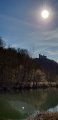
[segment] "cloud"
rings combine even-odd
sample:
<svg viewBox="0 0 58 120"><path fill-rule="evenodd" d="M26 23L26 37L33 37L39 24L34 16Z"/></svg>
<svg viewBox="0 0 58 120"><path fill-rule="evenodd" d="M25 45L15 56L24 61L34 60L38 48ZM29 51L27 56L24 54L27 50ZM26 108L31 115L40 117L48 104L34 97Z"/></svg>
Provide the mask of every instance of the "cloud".
<svg viewBox="0 0 58 120"><path fill-rule="evenodd" d="M40 48L42 49L36 50L35 49L34 54L44 51L46 48Z"/></svg>
<svg viewBox="0 0 58 120"><path fill-rule="evenodd" d="M58 29L53 30L48 32L43 33L45 37L45 40L49 40L58 39Z"/></svg>
<svg viewBox="0 0 58 120"><path fill-rule="evenodd" d="M19 44L12 44L11 47L14 48L23 48L24 49L26 45L27 44L21 43L17 43Z"/></svg>
<svg viewBox="0 0 58 120"><path fill-rule="evenodd" d="M56 52L48 51L48 50L44 52L46 52L50 55L58 55L58 54L57 50Z"/></svg>
<svg viewBox="0 0 58 120"><path fill-rule="evenodd" d="M5 24L9 23L8 26L9 27L10 27L14 30L15 28L15 31L17 26L17 30L21 24L23 27L23 25L37 29L37 28L41 28L36 24L35 25L33 20L33 22L28 21L25 19L13 16L6 15L2 14L0 14L0 21L1 21Z"/></svg>
<svg viewBox="0 0 58 120"><path fill-rule="evenodd" d="M38 31L40 30L33 32L31 32L31 35L36 36L38 37L35 37L39 39L37 40L48 40L58 39L58 29L54 29L56 30L43 31ZM49 42L50 42L51 41L49 41Z"/></svg>
<svg viewBox="0 0 58 120"><path fill-rule="evenodd" d="M11 47L14 48L12 47L16 48L19 48L20 45L18 44L12 44Z"/></svg>

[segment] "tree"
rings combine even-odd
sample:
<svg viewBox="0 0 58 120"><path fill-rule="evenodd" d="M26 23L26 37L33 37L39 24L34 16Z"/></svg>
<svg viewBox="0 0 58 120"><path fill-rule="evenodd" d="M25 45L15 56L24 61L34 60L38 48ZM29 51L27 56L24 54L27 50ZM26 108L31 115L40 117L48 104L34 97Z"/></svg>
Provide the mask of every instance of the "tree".
<svg viewBox="0 0 58 120"><path fill-rule="evenodd" d="M0 48L5 46L5 44L2 38L0 36Z"/></svg>

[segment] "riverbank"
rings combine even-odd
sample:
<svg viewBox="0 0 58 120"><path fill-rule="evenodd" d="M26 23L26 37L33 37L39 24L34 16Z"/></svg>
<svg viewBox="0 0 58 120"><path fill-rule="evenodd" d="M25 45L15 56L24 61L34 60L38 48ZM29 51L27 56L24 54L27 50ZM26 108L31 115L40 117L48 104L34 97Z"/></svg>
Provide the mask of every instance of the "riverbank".
<svg viewBox="0 0 58 120"><path fill-rule="evenodd" d="M35 117L33 117L25 120L58 120L58 112L53 113L47 112L44 112L42 113L37 114Z"/></svg>
<svg viewBox="0 0 58 120"><path fill-rule="evenodd" d="M37 89L41 89L54 88L58 88L58 84L54 83L48 83L50 84L42 83L37 85L35 84L31 86L32 85L20 85L22 86L18 85L13 85L12 87L6 86L0 87L0 92L19 92L20 90L24 90Z"/></svg>

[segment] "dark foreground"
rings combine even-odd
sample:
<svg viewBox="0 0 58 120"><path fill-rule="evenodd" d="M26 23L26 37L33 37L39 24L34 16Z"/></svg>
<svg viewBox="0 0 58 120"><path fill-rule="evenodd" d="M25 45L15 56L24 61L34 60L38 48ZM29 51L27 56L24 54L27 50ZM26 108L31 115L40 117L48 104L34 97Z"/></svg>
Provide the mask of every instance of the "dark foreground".
<svg viewBox="0 0 58 120"><path fill-rule="evenodd" d="M44 113L37 114L35 117L27 119L25 120L58 120L58 112L52 113L46 112L42 112Z"/></svg>

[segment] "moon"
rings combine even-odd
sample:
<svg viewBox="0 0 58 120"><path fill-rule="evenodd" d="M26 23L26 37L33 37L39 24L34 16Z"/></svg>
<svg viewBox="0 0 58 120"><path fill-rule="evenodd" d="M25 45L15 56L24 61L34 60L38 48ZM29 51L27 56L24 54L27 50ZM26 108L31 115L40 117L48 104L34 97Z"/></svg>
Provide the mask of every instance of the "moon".
<svg viewBox="0 0 58 120"><path fill-rule="evenodd" d="M45 10L42 11L42 16L45 20L46 19L49 17L49 11L45 9Z"/></svg>

